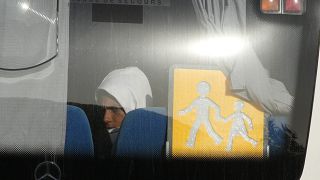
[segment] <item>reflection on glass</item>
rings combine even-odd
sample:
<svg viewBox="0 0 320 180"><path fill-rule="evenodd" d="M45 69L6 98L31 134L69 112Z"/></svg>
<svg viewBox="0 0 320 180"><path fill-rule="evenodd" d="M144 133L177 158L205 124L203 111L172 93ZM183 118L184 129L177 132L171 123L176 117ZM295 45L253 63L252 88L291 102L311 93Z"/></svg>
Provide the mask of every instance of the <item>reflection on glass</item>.
<svg viewBox="0 0 320 180"><path fill-rule="evenodd" d="M26 11L28 11L28 10L35 14L36 15L37 15L45 20L46 20L51 23L54 24L55 24L57 18L53 19L51 19L45 15L31 8L30 7L28 3L23 2L19 2L18 4L20 7L22 9Z"/></svg>
<svg viewBox="0 0 320 180"><path fill-rule="evenodd" d="M58 49L57 40L57 23L58 15L57 10L58 0L30 0L26 1L16 0L0 0L0 70L21 70L31 68L51 60L57 55L57 47Z"/></svg>
<svg viewBox="0 0 320 180"><path fill-rule="evenodd" d="M28 10L30 8L28 3L24 2L20 2L18 3L23 10Z"/></svg>

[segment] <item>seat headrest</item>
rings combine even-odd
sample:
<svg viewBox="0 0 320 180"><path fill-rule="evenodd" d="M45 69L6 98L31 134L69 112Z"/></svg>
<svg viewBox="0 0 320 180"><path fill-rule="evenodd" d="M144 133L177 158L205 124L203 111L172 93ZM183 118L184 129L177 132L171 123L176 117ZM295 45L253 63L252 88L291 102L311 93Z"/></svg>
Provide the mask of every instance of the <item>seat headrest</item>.
<svg viewBox="0 0 320 180"><path fill-rule="evenodd" d="M121 127L116 146L116 153L115 151L117 157L124 157L147 158L160 158L165 144L166 138L167 117L165 108L156 108L155 107L151 108L137 109L130 112L126 115Z"/></svg>
<svg viewBox="0 0 320 180"><path fill-rule="evenodd" d="M66 156L93 156L94 154L94 150L91 130L90 127L87 117L85 113L82 109L79 108L74 106L68 105L67 108L67 115L66 132L65 147L65 151L64 151Z"/></svg>

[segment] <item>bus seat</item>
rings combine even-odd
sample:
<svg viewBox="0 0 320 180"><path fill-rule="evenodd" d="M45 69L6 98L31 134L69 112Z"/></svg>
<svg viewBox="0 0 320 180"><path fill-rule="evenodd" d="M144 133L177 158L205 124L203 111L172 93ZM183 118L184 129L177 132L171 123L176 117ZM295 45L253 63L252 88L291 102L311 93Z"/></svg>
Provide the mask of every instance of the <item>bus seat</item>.
<svg viewBox="0 0 320 180"><path fill-rule="evenodd" d="M294 141L295 134L292 130L291 132L288 122L289 122L287 117L283 116L271 116L267 119L268 123L268 142L270 157L272 157L282 155L288 150L288 142L293 143Z"/></svg>
<svg viewBox="0 0 320 180"><path fill-rule="evenodd" d="M87 117L84 111L76 106L68 105L67 108L67 112L66 133L65 145L64 152L66 156L68 156L77 157L75 156L84 157L82 156L89 157L93 157L94 153L94 149L91 130L90 127Z"/></svg>
<svg viewBox="0 0 320 180"><path fill-rule="evenodd" d="M165 145L166 138L167 116L166 109L158 107L149 108L137 109L128 113L125 118L122 124L115 149L115 155L118 157L124 157L147 158L160 158L164 149Z"/></svg>

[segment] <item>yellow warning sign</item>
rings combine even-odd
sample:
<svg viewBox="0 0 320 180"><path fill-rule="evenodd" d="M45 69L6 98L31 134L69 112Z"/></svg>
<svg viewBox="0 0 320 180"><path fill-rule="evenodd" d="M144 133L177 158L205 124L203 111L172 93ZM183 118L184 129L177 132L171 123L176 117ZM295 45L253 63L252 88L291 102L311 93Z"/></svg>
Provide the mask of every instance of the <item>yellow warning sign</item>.
<svg viewBox="0 0 320 180"><path fill-rule="evenodd" d="M263 157L264 138L264 113L260 111L251 104L233 96L228 90L228 83L224 74L218 70L191 69L175 68L173 72L172 133L171 150L173 158L231 158L235 157L240 158L247 158L254 157L258 158Z"/></svg>

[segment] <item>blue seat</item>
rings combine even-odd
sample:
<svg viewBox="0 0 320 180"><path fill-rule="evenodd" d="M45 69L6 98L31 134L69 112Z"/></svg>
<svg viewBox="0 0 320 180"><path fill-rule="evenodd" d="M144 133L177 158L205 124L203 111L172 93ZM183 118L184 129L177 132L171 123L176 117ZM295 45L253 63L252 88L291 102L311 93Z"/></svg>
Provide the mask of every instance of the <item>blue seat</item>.
<svg viewBox="0 0 320 180"><path fill-rule="evenodd" d="M79 157L87 156L88 157L93 157L94 153L94 149L91 130L90 127L89 122L85 113L82 109L79 108L74 106L68 105L67 108L67 113L66 132L65 147L64 152L66 156Z"/></svg>
<svg viewBox="0 0 320 180"><path fill-rule="evenodd" d="M296 148L295 151L303 150L303 146L302 148L296 141L296 136L295 132L291 130L290 125L288 119L288 117L284 116L271 116L267 119L268 123L268 142L270 157L274 157L285 154L290 150L290 146L294 146Z"/></svg>
<svg viewBox="0 0 320 180"><path fill-rule="evenodd" d="M167 117L165 108L146 108L144 109L137 109L128 113L125 118L122 124L115 149L115 155L118 157L123 157L146 158L161 158L163 150L165 146L166 137Z"/></svg>

